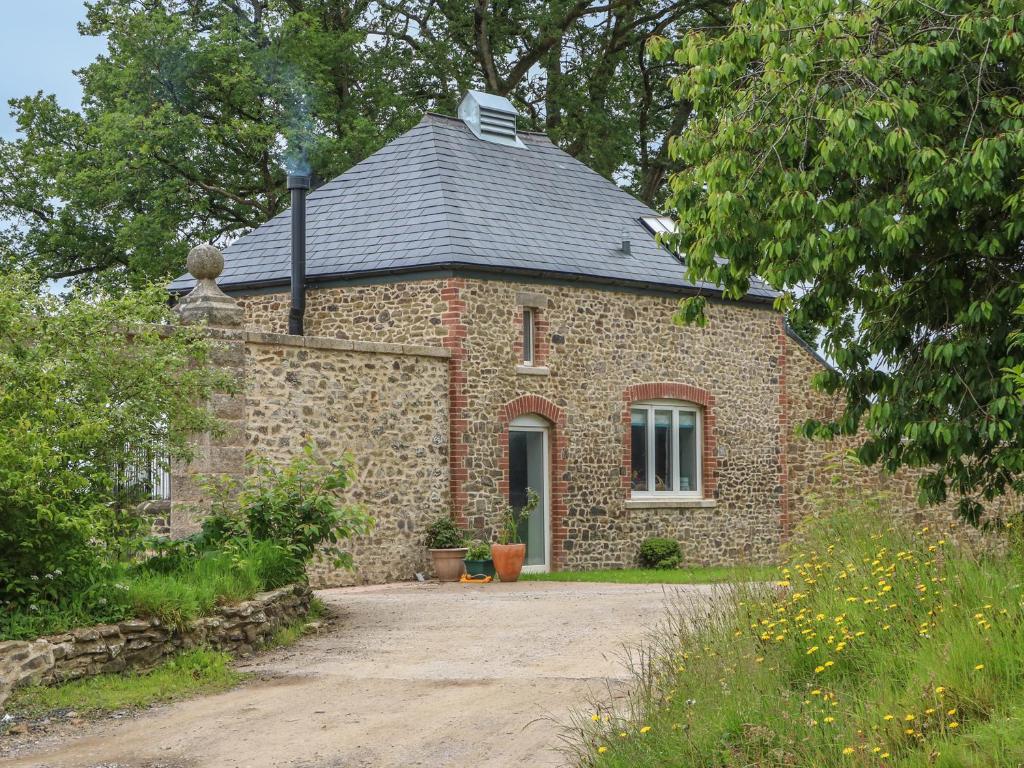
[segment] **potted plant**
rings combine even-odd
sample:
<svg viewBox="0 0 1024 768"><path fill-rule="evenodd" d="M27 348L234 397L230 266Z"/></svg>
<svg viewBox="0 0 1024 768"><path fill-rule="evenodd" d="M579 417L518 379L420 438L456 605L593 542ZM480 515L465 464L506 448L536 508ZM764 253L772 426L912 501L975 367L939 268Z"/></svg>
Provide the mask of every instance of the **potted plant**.
<svg viewBox="0 0 1024 768"><path fill-rule="evenodd" d="M495 576L495 570L491 554L491 546L487 543L481 540L475 540L469 543L468 549L465 558L465 566L467 574L471 576L478 576L483 575L493 577Z"/></svg>
<svg viewBox="0 0 1024 768"><path fill-rule="evenodd" d="M426 543L430 551L435 573L439 580L453 582L459 580L464 568L463 560L467 551L464 534L447 515L436 519L427 529L426 536Z"/></svg>
<svg viewBox="0 0 1024 768"><path fill-rule="evenodd" d="M519 530L520 524L527 520L539 504L539 497L534 490L527 488L527 503L517 511L505 498L499 502L499 519L498 542L490 547L495 569L502 582L514 582L518 580L525 560L526 545L520 541Z"/></svg>

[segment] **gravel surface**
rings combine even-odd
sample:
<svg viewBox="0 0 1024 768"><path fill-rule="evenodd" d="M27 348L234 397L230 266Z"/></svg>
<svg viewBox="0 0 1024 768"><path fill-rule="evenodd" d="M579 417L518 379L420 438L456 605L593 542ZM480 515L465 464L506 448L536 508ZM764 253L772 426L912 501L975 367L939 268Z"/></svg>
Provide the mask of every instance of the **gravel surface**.
<svg viewBox="0 0 1024 768"><path fill-rule="evenodd" d="M407 584L327 590L318 593L336 616L327 631L236 665L257 679L231 691L147 710L132 717L36 727L23 737L0 739L0 764L14 768L374 768L405 766L543 767L564 764L557 750L560 724L593 695L603 699L628 680L621 659L624 646L636 644L661 621L669 603L699 607L712 597L713 588L698 586L526 582L506 585Z"/></svg>

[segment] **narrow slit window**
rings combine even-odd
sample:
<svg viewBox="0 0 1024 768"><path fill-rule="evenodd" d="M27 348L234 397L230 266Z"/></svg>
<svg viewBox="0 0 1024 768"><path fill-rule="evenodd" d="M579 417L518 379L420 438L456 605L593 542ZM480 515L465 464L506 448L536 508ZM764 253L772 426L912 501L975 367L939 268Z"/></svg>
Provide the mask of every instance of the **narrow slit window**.
<svg viewBox="0 0 1024 768"><path fill-rule="evenodd" d="M535 357L535 314L533 309L524 307L523 311L522 346L523 350L522 355L522 362L526 365L533 365Z"/></svg>

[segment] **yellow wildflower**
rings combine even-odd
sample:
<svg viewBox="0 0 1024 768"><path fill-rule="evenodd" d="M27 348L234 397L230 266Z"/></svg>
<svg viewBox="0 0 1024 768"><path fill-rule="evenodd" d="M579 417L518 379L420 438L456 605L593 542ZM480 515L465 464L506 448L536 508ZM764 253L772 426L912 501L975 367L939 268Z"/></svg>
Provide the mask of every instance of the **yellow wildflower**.
<svg viewBox="0 0 1024 768"><path fill-rule="evenodd" d="M852 747L847 747L843 749L843 755L850 755L854 753L855 749Z"/></svg>
<svg viewBox="0 0 1024 768"><path fill-rule="evenodd" d="M651 730L651 726L643 726L640 730L641 735L642 734L646 734Z"/></svg>
<svg viewBox="0 0 1024 768"><path fill-rule="evenodd" d="M959 727L959 723L955 721L948 723L948 727L951 729L954 729Z"/></svg>
<svg viewBox="0 0 1024 768"><path fill-rule="evenodd" d="M597 750L599 754L602 754L608 751L608 747L606 746L600 746Z"/></svg>

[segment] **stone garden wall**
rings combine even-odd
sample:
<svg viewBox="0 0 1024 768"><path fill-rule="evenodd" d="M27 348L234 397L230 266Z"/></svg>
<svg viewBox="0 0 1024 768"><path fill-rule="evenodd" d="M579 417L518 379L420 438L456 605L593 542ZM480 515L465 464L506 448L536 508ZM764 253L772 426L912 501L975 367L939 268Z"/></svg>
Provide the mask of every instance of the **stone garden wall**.
<svg viewBox="0 0 1024 768"><path fill-rule="evenodd" d="M448 512L448 354L443 349L383 343L357 343L321 338L248 333L245 351L246 399L246 450L284 464L301 450L302 442L312 436L324 455L334 457L350 451L355 461L355 482L345 499L363 505L378 520L375 532L347 543L356 567L352 571L334 569L327 563L313 564L310 577L315 587L408 580L429 567L422 534L429 521Z"/></svg>
<svg viewBox="0 0 1024 768"><path fill-rule="evenodd" d="M105 673L151 669L168 657L185 650L203 646L225 651L237 656L249 654L266 642L282 627L292 623L308 613L311 592L305 585L295 585L256 595L252 600L218 608L213 615L195 620L183 628L168 627L156 619L135 619L119 623L82 628L32 641L0 641L0 709L13 688L28 683L48 685Z"/></svg>

